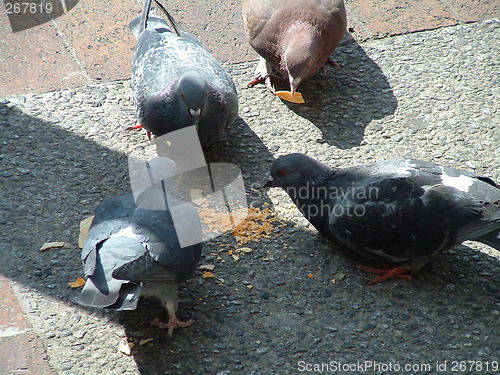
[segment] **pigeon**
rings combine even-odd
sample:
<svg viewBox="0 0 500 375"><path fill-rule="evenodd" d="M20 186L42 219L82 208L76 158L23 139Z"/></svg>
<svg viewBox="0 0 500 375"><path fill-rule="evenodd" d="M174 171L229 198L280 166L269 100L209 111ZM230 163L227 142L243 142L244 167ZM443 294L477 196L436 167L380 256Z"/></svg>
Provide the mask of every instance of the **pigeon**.
<svg viewBox="0 0 500 375"><path fill-rule="evenodd" d="M417 271L438 253L468 240L479 241L500 251L500 186L488 177L424 161L412 159L399 159L383 161L375 164L355 166L346 168L332 168L306 155L295 153L280 157L272 164L270 176L264 187L280 187L284 189L301 212L320 233L356 253L367 258L390 263L402 263L395 268L385 269L360 266L360 268L381 276L369 282L373 284L392 278L411 278L406 272Z"/></svg>
<svg viewBox="0 0 500 375"><path fill-rule="evenodd" d="M144 203L164 201L165 188L155 185L145 190L136 200L133 193L107 198L98 205L82 252L83 270L88 279L77 301L82 305L121 310L132 310L136 308L140 295L159 297L163 306L167 309L169 316L168 324L155 320L151 323L163 328L167 328L170 337L175 327L186 327L194 323L194 320L181 321L175 316L178 304L177 287L178 283L184 281L193 275L201 256L202 242L181 248L170 210L165 204L165 209L153 209ZM186 223L195 230L200 223ZM176 202L174 197L169 196L169 203Z"/></svg>
<svg viewBox="0 0 500 375"><path fill-rule="evenodd" d="M255 79L249 83L250 87L263 80L270 91L274 92L271 82L272 67L288 79L290 86L290 93L294 95L300 83L316 74L321 69L325 75L325 64L337 65L330 60L331 55L339 44L346 31L347 25L347 19L344 0L243 0L243 15L245 31L249 42L252 47L261 57L256 70Z"/></svg>
<svg viewBox="0 0 500 375"><path fill-rule="evenodd" d="M159 16L149 14L152 0L146 0L141 14L133 19L129 25L130 29L137 39L133 61L132 86L140 125L131 128L142 127L157 137L176 130L190 126L196 127L201 145L205 147L214 142L224 129L235 121L238 111L238 96L233 80L219 62L192 36L180 27L174 19L158 1L155 2L165 14L171 25Z"/></svg>

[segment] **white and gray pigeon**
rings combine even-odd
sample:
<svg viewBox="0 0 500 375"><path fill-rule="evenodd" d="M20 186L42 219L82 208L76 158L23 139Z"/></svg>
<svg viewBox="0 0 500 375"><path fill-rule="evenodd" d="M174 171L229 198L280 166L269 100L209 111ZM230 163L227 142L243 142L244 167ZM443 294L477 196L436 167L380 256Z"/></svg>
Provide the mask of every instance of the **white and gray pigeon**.
<svg viewBox="0 0 500 375"><path fill-rule="evenodd" d="M400 266L390 269L380 269L368 267L359 267L367 271L382 275L369 283L373 284L395 277L410 278L405 272L418 270L436 254L468 240L480 241L500 251L500 187L490 178L469 172L414 159L400 159L383 161L375 164L340 168L331 168L308 156L301 154L289 154L274 161L266 187L281 187L286 191L301 212L320 233L364 257L386 262L403 262Z"/></svg>
<svg viewBox="0 0 500 375"><path fill-rule="evenodd" d="M181 248L169 209L142 209L141 196L150 201L156 200L165 201L164 190L156 185L143 192L136 202L132 193L106 199L98 205L82 253L82 257L84 272L88 279L78 299L79 304L121 310L132 310L136 308L140 295L154 296L159 298L169 315L168 324L156 320L151 323L163 328L167 328L170 336L175 327L185 327L192 324L195 320L183 321L178 320L176 314L178 303L177 288L178 284L192 276L200 259L202 242ZM200 226L199 222L186 223L193 227L193 231ZM198 217L195 211L191 217Z"/></svg>
<svg viewBox="0 0 500 375"><path fill-rule="evenodd" d="M160 136L175 130L194 125L197 130L201 145L205 147L210 144L230 125L235 121L238 111L238 101L237 92L233 81L225 69L196 39L180 27L164 7L156 0L157 4L166 15L171 25L159 16L149 14L152 0L146 0L142 13L131 21L129 27L137 39L133 61L132 85L139 119L141 126L156 136Z"/></svg>

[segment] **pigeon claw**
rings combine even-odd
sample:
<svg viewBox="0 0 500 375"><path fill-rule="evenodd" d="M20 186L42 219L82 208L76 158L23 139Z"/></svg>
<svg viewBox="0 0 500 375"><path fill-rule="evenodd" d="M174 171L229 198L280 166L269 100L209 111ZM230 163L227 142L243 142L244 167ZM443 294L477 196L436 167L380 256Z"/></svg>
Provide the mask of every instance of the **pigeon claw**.
<svg viewBox="0 0 500 375"><path fill-rule="evenodd" d="M262 77L258 76L259 77L256 77L249 82L246 86L250 88L251 87L255 86L256 84L264 82L264 79Z"/></svg>
<svg viewBox="0 0 500 375"><path fill-rule="evenodd" d="M275 90L272 84L272 80L279 82L288 82L286 78L274 75L266 75L263 77L260 75L256 75L254 79L247 84L247 87L250 88L260 83L265 83L266 86L269 91L274 94Z"/></svg>
<svg viewBox="0 0 500 375"><path fill-rule="evenodd" d="M136 124L138 125L134 125L127 128L129 130L136 130L141 129L143 128L141 124Z"/></svg>
<svg viewBox="0 0 500 375"><path fill-rule="evenodd" d="M399 266L394 268L388 269L384 269L376 268L360 265L358 265L357 268L374 274L381 275L381 276L373 279L369 281L367 285L373 285L390 279L394 279L398 278L403 279L410 280L412 279L410 275L405 274L406 270Z"/></svg>
<svg viewBox="0 0 500 375"><path fill-rule="evenodd" d="M338 69L339 68L340 68L339 64L338 64L330 59L329 58L326 62L326 64L330 65Z"/></svg>
<svg viewBox="0 0 500 375"><path fill-rule="evenodd" d="M129 130L138 130L143 128L144 127L140 124L136 124L138 125L134 125L127 128ZM146 135L149 141L151 141L151 133L148 129L146 132Z"/></svg>
<svg viewBox="0 0 500 375"><path fill-rule="evenodd" d="M170 314L168 323L159 321L158 319L154 319L151 323L153 325L163 329L167 328L169 337L171 337L173 333L174 328L180 327L179 328L187 327L195 323L195 320L191 319L187 321L179 321L175 314Z"/></svg>
<svg viewBox="0 0 500 375"><path fill-rule="evenodd" d="M260 83L265 83L265 84L269 91L271 91L273 94L275 91L272 85L271 78L269 75L267 75L263 77L259 75L255 77L254 78L254 79L247 84L247 87L250 88Z"/></svg>

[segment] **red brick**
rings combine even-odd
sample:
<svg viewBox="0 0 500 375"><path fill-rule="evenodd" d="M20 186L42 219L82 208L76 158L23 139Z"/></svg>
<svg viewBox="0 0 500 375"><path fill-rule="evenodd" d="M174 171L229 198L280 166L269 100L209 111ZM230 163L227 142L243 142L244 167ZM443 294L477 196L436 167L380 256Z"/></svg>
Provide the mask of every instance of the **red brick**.
<svg viewBox="0 0 500 375"><path fill-rule="evenodd" d="M242 14L241 1L236 1L218 0L199 2L191 0L172 0L165 2L167 8L178 22L190 33L194 36L221 62L240 62L254 60L258 58L257 53L251 48L246 39L244 31Z"/></svg>
<svg viewBox="0 0 500 375"><path fill-rule="evenodd" d="M10 95L31 92L44 92L59 89L63 87L75 87L83 84L85 80L78 66L67 51L63 43L59 40L56 32L49 23L15 33L11 29L8 18L1 15L0 20L0 35L2 35L0 42L0 95Z"/></svg>
<svg viewBox="0 0 500 375"><path fill-rule="evenodd" d="M53 373L48 363L47 355L40 340L31 329L31 327L24 313L20 307L7 278L0 273L0 374L8 374L21 373L25 375L51 375Z"/></svg>
<svg viewBox="0 0 500 375"><path fill-rule="evenodd" d="M374 37L380 37L436 28L456 24L458 21L454 16L451 10L447 7L445 2L434 0L408 0L404 1L398 0L373 1L361 0L349 0L347 3L350 9L357 17L367 28Z"/></svg>
<svg viewBox="0 0 500 375"><path fill-rule="evenodd" d="M49 365L47 356L40 341L33 332L7 337L0 337L0 374L6 374L43 375L52 375L54 374Z"/></svg>
<svg viewBox="0 0 500 375"><path fill-rule="evenodd" d="M88 0L80 0L76 6L65 15L56 20L65 37L73 47L77 57L83 64L87 73L94 79L105 81L130 78L133 52L135 44L135 39L128 28L128 24L134 16L140 13L142 7L136 0L125 0L121 1L107 0L98 1Z"/></svg>
<svg viewBox="0 0 500 375"><path fill-rule="evenodd" d="M449 0L450 7L461 22L472 22L486 19L495 18L500 16L500 0Z"/></svg>
<svg viewBox="0 0 500 375"><path fill-rule="evenodd" d="M372 36L366 26L359 21L356 15L351 12L353 11L347 10L347 19L348 23L347 28L347 33L354 38L358 42L364 41L368 39Z"/></svg>

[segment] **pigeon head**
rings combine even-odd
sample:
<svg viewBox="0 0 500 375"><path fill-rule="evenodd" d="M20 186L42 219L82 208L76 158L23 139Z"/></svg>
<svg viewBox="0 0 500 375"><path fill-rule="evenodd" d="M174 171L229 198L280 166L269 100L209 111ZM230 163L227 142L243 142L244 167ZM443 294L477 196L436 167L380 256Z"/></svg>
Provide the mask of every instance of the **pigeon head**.
<svg viewBox="0 0 500 375"><path fill-rule="evenodd" d="M313 63L317 43L314 35L314 31L311 25L301 22L296 22L291 26L289 30L282 62L284 65L284 69L288 74L290 85L290 90L293 95L295 93L300 83L309 75L309 71Z"/></svg>
<svg viewBox="0 0 500 375"><path fill-rule="evenodd" d="M208 96L209 88L205 79L199 74L195 72L185 72L179 79L177 85L178 92L181 99L180 104L184 106L190 119L198 131L199 122Z"/></svg>
<svg viewBox="0 0 500 375"><path fill-rule="evenodd" d="M263 187L264 188L275 187L287 188L305 186L310 183L314 183L319 180L323 179L326 173L331 173L332 169L329 167L306 155L298 153L294 153L288 155L282 156L273 162L269 178Z"/></svg>

